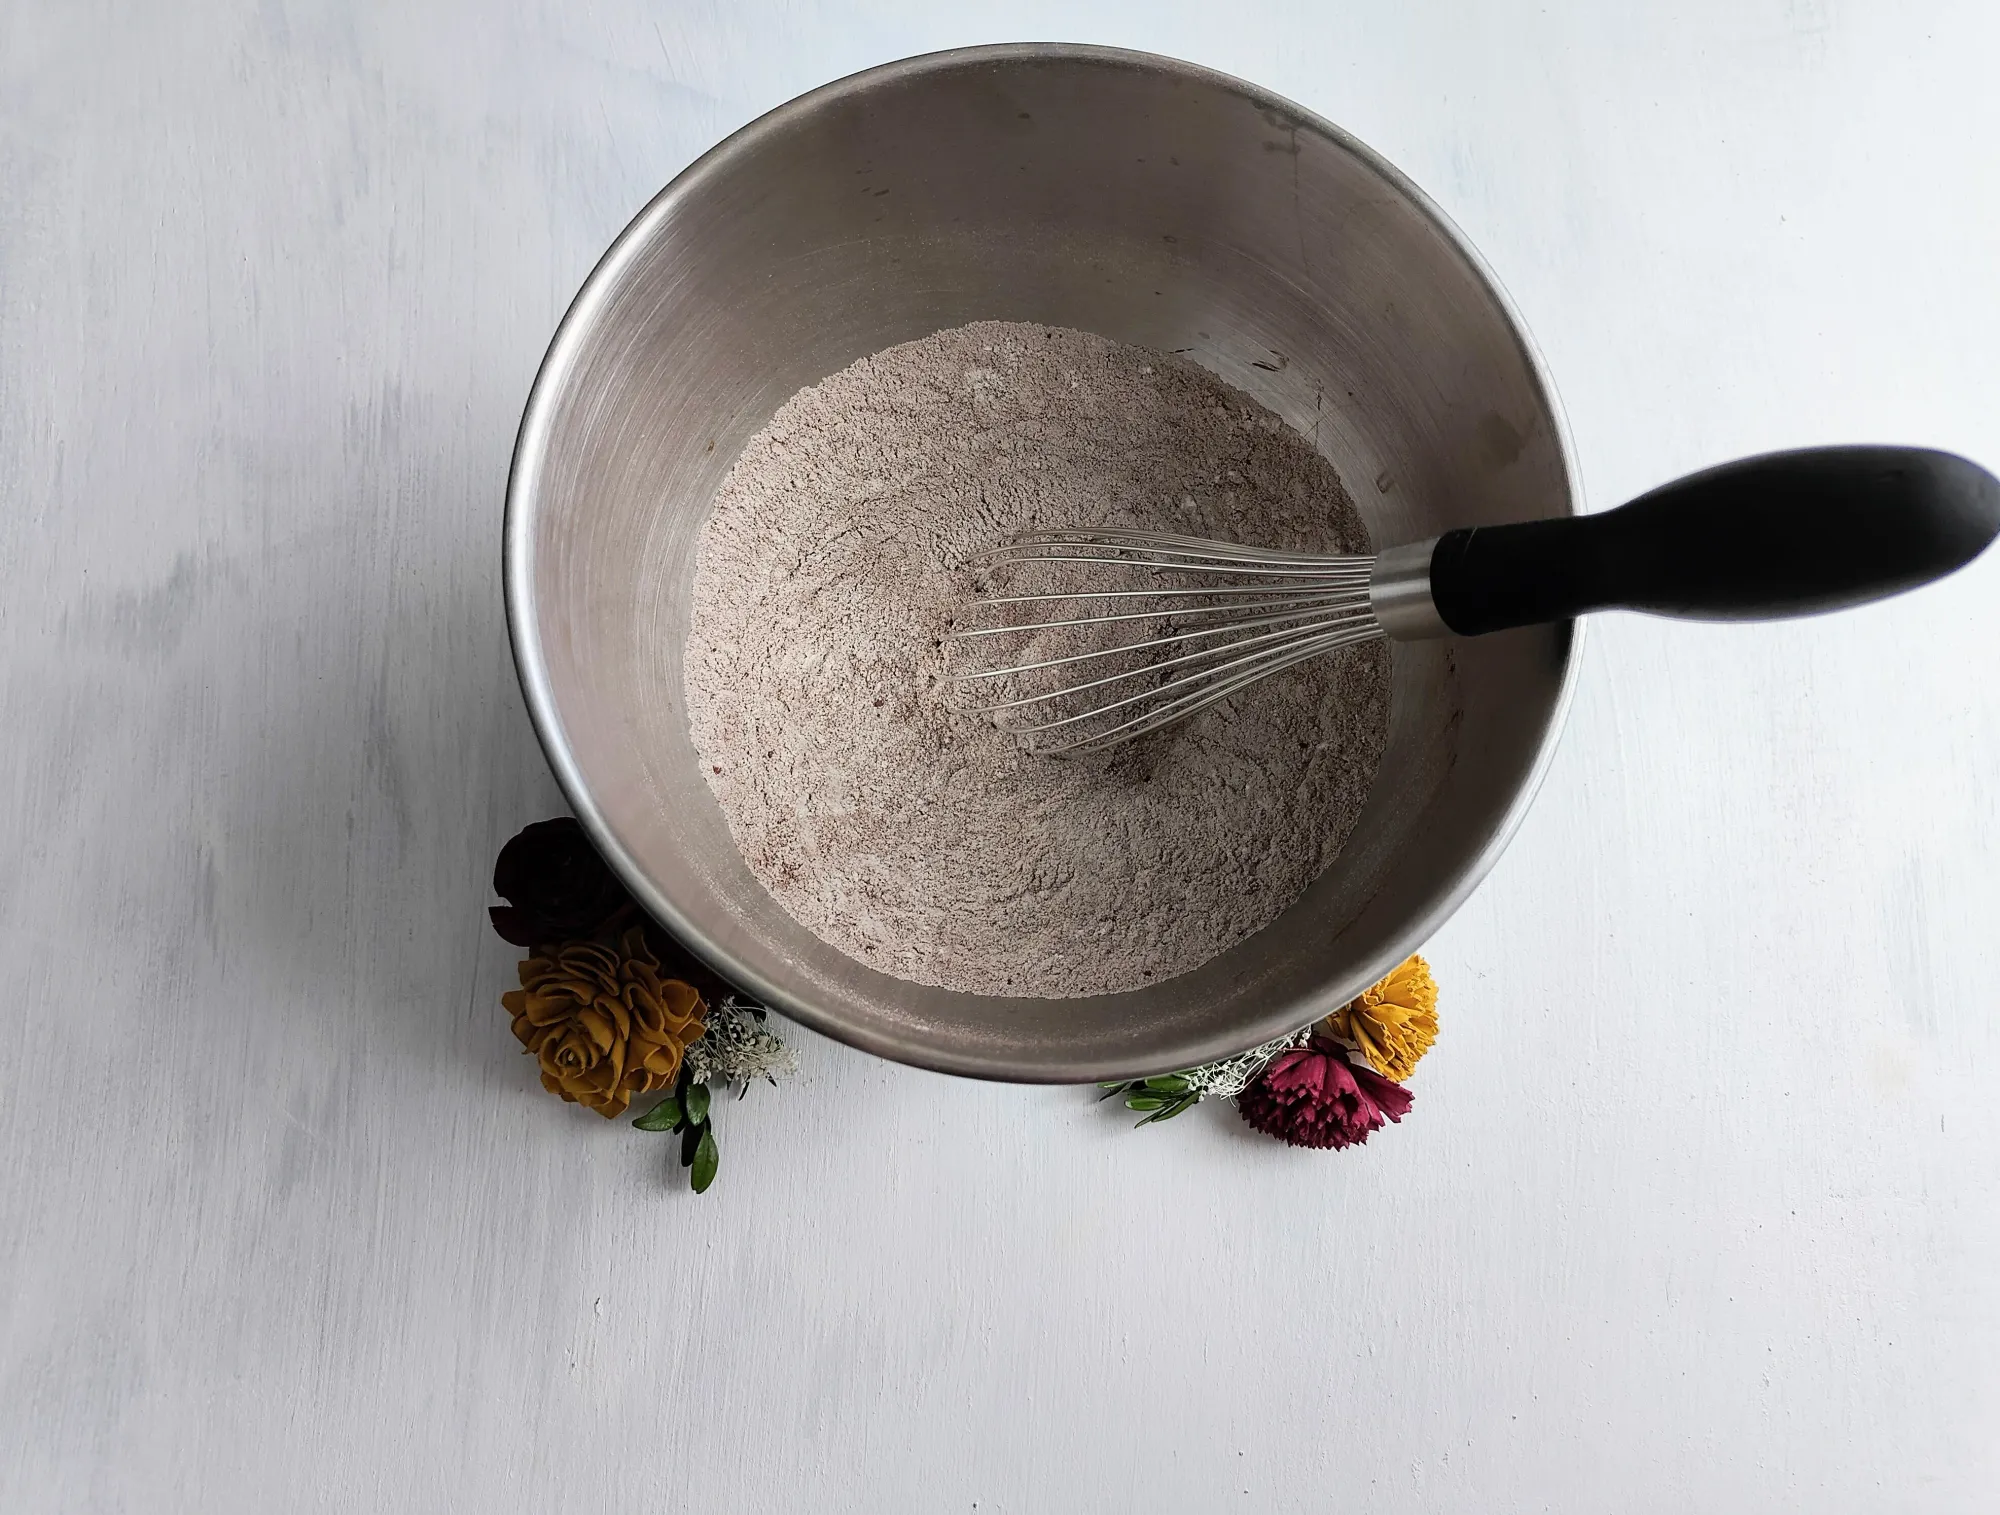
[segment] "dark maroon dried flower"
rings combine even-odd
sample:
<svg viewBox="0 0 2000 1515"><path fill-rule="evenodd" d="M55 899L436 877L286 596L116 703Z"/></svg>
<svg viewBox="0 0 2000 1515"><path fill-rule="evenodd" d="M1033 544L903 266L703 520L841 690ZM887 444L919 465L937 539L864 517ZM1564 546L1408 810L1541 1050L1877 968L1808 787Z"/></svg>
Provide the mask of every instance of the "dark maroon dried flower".
<svg viewBox="0 0 2000 1515"><path fill-rule="evenodd" d="M578 821L569 816L531 824L504 845L494 872L494 891L509 903L488 909L495 930L507 941L518 946L531 947L591 937L631 903L628 893L596 851Z"/></svg>
<svg viewBox="0 0 2000 1515"><path fill-rule="evenodd" d="M1239 1112L1251 1127L1299 1147L1341 1148L1362 1142L1386 1121L1399 1121L1413 1103L1409 1091L1368 1068L1351 1063L1338 1044L1317 1036L1310 1044L1281 1052L1237 1098Z"/></svg>

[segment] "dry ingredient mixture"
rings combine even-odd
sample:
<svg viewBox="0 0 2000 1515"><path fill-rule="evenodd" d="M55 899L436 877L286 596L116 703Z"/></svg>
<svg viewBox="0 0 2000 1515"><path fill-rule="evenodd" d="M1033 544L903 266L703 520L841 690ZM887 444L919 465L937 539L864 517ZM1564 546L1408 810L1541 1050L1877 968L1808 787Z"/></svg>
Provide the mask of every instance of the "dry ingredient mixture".
<svg viewBox="0 0 2000 1515"><path fill-rule="evenodd" d="M793 916L826 941L887 974L978 993L1077 996L1136 989L1190 970L1272 921L1333 860L1354 824L1381 759L1389 715L1389 652L1378 642L1302 663L1163 733L1094 759L1031 757L994 725L951 709L945 640L971 583L961 566L967 553L1028 527L1140 526L1297 550L1368 552L1367 534L1331 465L1271 413L1191 363L1073 330L983 321L882 351L793 396L744 450L720 489L700 540L685 677L691 732L713 791L750 869Z"/></svg>

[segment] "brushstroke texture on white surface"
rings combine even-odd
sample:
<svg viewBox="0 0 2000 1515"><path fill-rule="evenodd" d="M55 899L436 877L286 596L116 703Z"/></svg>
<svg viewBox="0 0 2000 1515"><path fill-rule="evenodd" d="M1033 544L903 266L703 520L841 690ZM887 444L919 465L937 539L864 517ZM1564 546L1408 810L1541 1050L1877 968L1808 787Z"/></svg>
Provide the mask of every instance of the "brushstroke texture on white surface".
<svg viewBox="0 0 2000 1515"><path fill-rule="evenodd" d="M332 1510L1623 1510L1987 1511L2000 1484L2000 673L2000 559L1932 592L1843 618L1754 632L1608 619L1594 629L1569 732L1538 807L1500 868L1428 950L1444 987L1442 1042L1417 1074L1412 1118L1346 1155L1291 1153L1209 1111L1139 1135L1077 1092L974 1086L885 1065L806 1036L802 1077L721 1109L722 1176L702 1200L684 1193L666 1142L557 1104L539 1091L495 1004L514 963L482 918L493 851L516 826L559 809L513 685L498 589L499 506L515 420L549 332L597 253L654 190L719 136L802 89L875 61L956 43L1055 36L1157 49L1256 78L1354 129L1430 189L1500 270L1554 367L1600 505L1731 454L1817 440L1913 440L2000 462L2000 13L1978 0L1690 0L1678 7L1436 0L1097 3L125 3L13 1L0 10L0 919L12 987L0 1008L0 1509L13 1512Z"/></svg>

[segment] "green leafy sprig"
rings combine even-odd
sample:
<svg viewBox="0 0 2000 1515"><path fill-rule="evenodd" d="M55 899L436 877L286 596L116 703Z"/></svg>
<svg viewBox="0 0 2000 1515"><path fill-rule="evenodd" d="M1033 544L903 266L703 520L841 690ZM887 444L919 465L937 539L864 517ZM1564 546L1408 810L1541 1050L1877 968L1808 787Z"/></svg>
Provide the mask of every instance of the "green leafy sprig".
<svg viewBox="0 0 2000 1515"><path fill-rule="evenodd" d="M1185 1075L1173 1074L1137 1080L1100 1083L1101 1100L1122 1096L1125 1108L1143 1115L1134 1127L1161 1122L1181 1114L1200 1100L1202 1094Z"/></svg>
<svg viewBox="0 0 2000 1515"><path fill-rule="evenodd" d="M690 1188L697 1194L705 1192L714 1180L719 1164L719 1151L710 1120L711 1095L708 1084L693 1079L691 1070L684 1063L674 1090L631 1123L639 1130L677 1134L681 1137L680 1163L689 1172Z"/></svg>

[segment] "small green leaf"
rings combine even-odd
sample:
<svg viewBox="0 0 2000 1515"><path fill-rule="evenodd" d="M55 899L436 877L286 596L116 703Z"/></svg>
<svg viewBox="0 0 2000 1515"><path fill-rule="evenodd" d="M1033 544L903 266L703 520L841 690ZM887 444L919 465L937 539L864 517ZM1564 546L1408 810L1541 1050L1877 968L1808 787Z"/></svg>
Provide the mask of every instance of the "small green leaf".
<svg viewBox="0 0 2000 1515"><path fill-rule="evenodd" d="M711 1131L704 1128L691 1166L690 1185L695 1193L704 1193L714 1180L719 1162L719 1149Z"/></svg>
<svg viewBox="0 0 2000 1515"><path fill-rule="evenodd" d="M683 1116L679 1102L673 1095L668 1095L647 1112L634 1119L632 1123L638 1129L651 1132L670 1131L681 1123Z"/></svg>
<svg viewBox="0 0 2000 1515"><path fill-rule="evenodd" d="M1198 1096L1189 1093L1158 1111L1145 1117L1138 1125L1143 1125L1157 1123L1171 1119L1184 1112L1198 1102Z"/></svg>
<svg viewBox="0 0 2000 1515"><path fill-rule="evenodd" d="M1187 1079L1180 1075L1169 1075L1149 1078L1144 1081L1147 1089L1155 1092L1179 1095L1187 1093L1191 1087Z"/></svg>
<svg viewBox="0 0 2000 1515"><path fill-rule="evenodd" d="M1100 1101L1111 1099L1127 1092L1134 1087L1130 1082L1121 1081L1114 1083L1102 1084L1098 1086L1103 1092L1099 1095Z"/></svg>
<svg viewBox="0 0 2000 1515"><path fill-rule="evenodd" d="M706 1133L706 1122L687 1124L683 1130L680 1157L680 1162L683 1167L692 1167L701 1139Z"/></svg>
<svg viewBox="0 0 2000 1515"><path fill-rule="evenodd" d="M1124 1089L1127 1081L1119 1080L1105 1082L1100 1082L1095 1086L1101 1090L1114 1092Z"/></svg>
<svg viewBox="0 0 2000 1515"><path fill-rule="evenodd" d="M694 1123L701 1123L707 1119L711 1101L708 1086L704 1083L691 1083L686 1091L683 1100L687 1118Z"/></svg>
<svg viewBox="0 0 2000 1515"><path fill-rule="evenodd" d="M1124 1103L1127 1109L1136 1112L1144 1112L1157 1111L1165 1107L1170 1101L1157 1096L1136 1094L1127 1098Z"/></svg>

